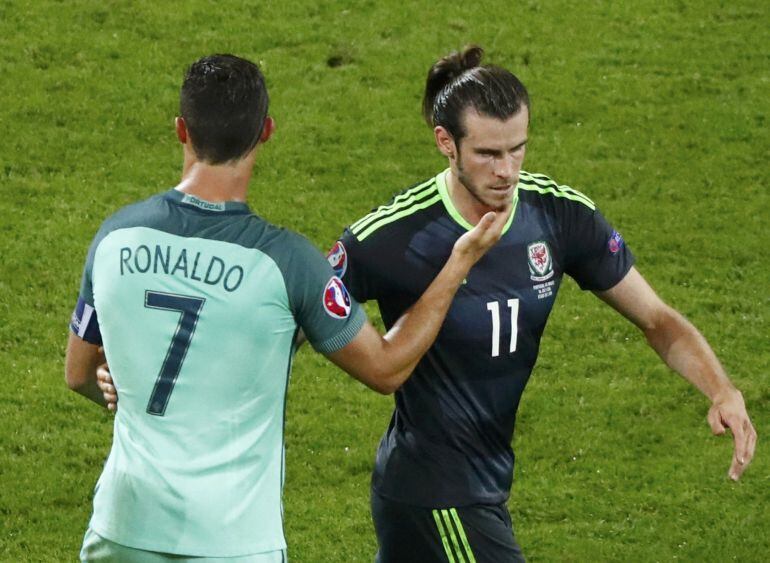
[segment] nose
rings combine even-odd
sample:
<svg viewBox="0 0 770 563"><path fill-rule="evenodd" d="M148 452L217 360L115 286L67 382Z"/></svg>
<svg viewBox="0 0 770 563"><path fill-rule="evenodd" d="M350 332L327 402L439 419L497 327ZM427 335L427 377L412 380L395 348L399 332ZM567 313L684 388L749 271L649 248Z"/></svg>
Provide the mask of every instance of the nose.
<svg viewBox="0 0 770 563"><path fill-rule="evenodd" d="M507 180L513 177L516 172L516 160L510 156L505 156L496 160L494 174L502 180Z"/></svg>

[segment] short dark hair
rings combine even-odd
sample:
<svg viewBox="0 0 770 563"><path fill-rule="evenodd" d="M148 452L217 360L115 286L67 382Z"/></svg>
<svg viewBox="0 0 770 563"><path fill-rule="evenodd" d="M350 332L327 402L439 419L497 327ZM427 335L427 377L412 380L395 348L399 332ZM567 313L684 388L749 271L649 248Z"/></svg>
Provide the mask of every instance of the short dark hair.
<svg viewBox="0 0 770 563"><path fill-rule="evenodd" d="M430 127L443 126L458 143L465 135L462 119L464 110L470 106L482 115L503 119L507 119L516 114L524 106L529 109L529 98L526 88L517 77L505 69L491 65L480 65L484 52L481 47L474 45L466 47L462 52L453 52L437 61L428 72L422 110L426 121Z"/></svg>
<svg viewBox="0 0 770 563"><path fill-rule="evenodd" d="M268 111L268 95L263 74L255 64L242 58L227 54L217 54L204 57L195 62L187 69L180 93L180 115L184 119L196 156L202 161L212 164L218 164L241 158L250 152L257 143L262 132Z"/></svg>

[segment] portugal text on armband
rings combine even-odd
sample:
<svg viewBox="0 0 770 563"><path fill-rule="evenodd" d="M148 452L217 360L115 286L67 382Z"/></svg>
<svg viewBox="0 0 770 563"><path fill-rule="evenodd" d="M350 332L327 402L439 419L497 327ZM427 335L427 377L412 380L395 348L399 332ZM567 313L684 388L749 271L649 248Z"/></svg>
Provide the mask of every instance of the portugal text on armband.
<svg viewBox="0 0 770 563"><path fill-rule="evenodd" d="M221 284L224 289L229 292L235 291L243 281L244 273L243 267L239 265L230 266L222 259L216 256L207 256L199 251L188 251L184 247L180 250L169 245L163 246L159 245L149 246L140 244L137 248L124 247L120 248L119 263L120 275L152 273L156 274L160 273L175 276L179 276L211 285Z"/></svg>

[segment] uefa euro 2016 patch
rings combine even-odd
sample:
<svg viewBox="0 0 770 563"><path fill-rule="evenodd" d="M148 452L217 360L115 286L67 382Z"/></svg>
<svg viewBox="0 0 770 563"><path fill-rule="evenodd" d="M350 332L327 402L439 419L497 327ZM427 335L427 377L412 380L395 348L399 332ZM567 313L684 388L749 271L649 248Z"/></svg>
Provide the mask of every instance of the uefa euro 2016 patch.
<svg viewBox="0 0 770 563"><path fill-rule="evenodd" d="M340 319L344 319L349 316L351 309L351 300L348 292L344 284L339 278L335 276L330 279L325 288L323 298L323 303L325 311L334 318Z"/></svg>
<svg viewBox="0 0 770 563"><path fill-rule="evenodd" d="M347 266L347 255L345 247L341 241L337 241L327 255L327 259L334 271L335 275L341 278L344 277Z"/></svg>
<svg viewBox="0 0 770 563"><path fill-rule="evenodd" d="M613 231L608 241L608 247L611 254L616 254L622 247L624 243L623 239L621 235L618 231L614 230Z"/></svg>

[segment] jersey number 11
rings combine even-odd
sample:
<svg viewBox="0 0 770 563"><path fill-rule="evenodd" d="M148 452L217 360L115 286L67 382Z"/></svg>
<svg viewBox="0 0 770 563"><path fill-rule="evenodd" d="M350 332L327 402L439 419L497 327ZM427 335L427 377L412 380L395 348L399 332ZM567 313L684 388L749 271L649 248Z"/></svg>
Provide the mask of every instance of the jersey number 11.
<svg viewBox="0 0 770 563"><path fill-rule="evenodd" d="M500 305L498 301L487 302L487 309L491 312L492 318L492 349L491 353L492 357L497 357L500 353L500 339L501 341L500 330L501 323L500 314ZM517 344L517 326L519 307L519 299L508 299L507 304L510 309L511 327L511 335L509 349L509 353L515 352Z"/></svg>

